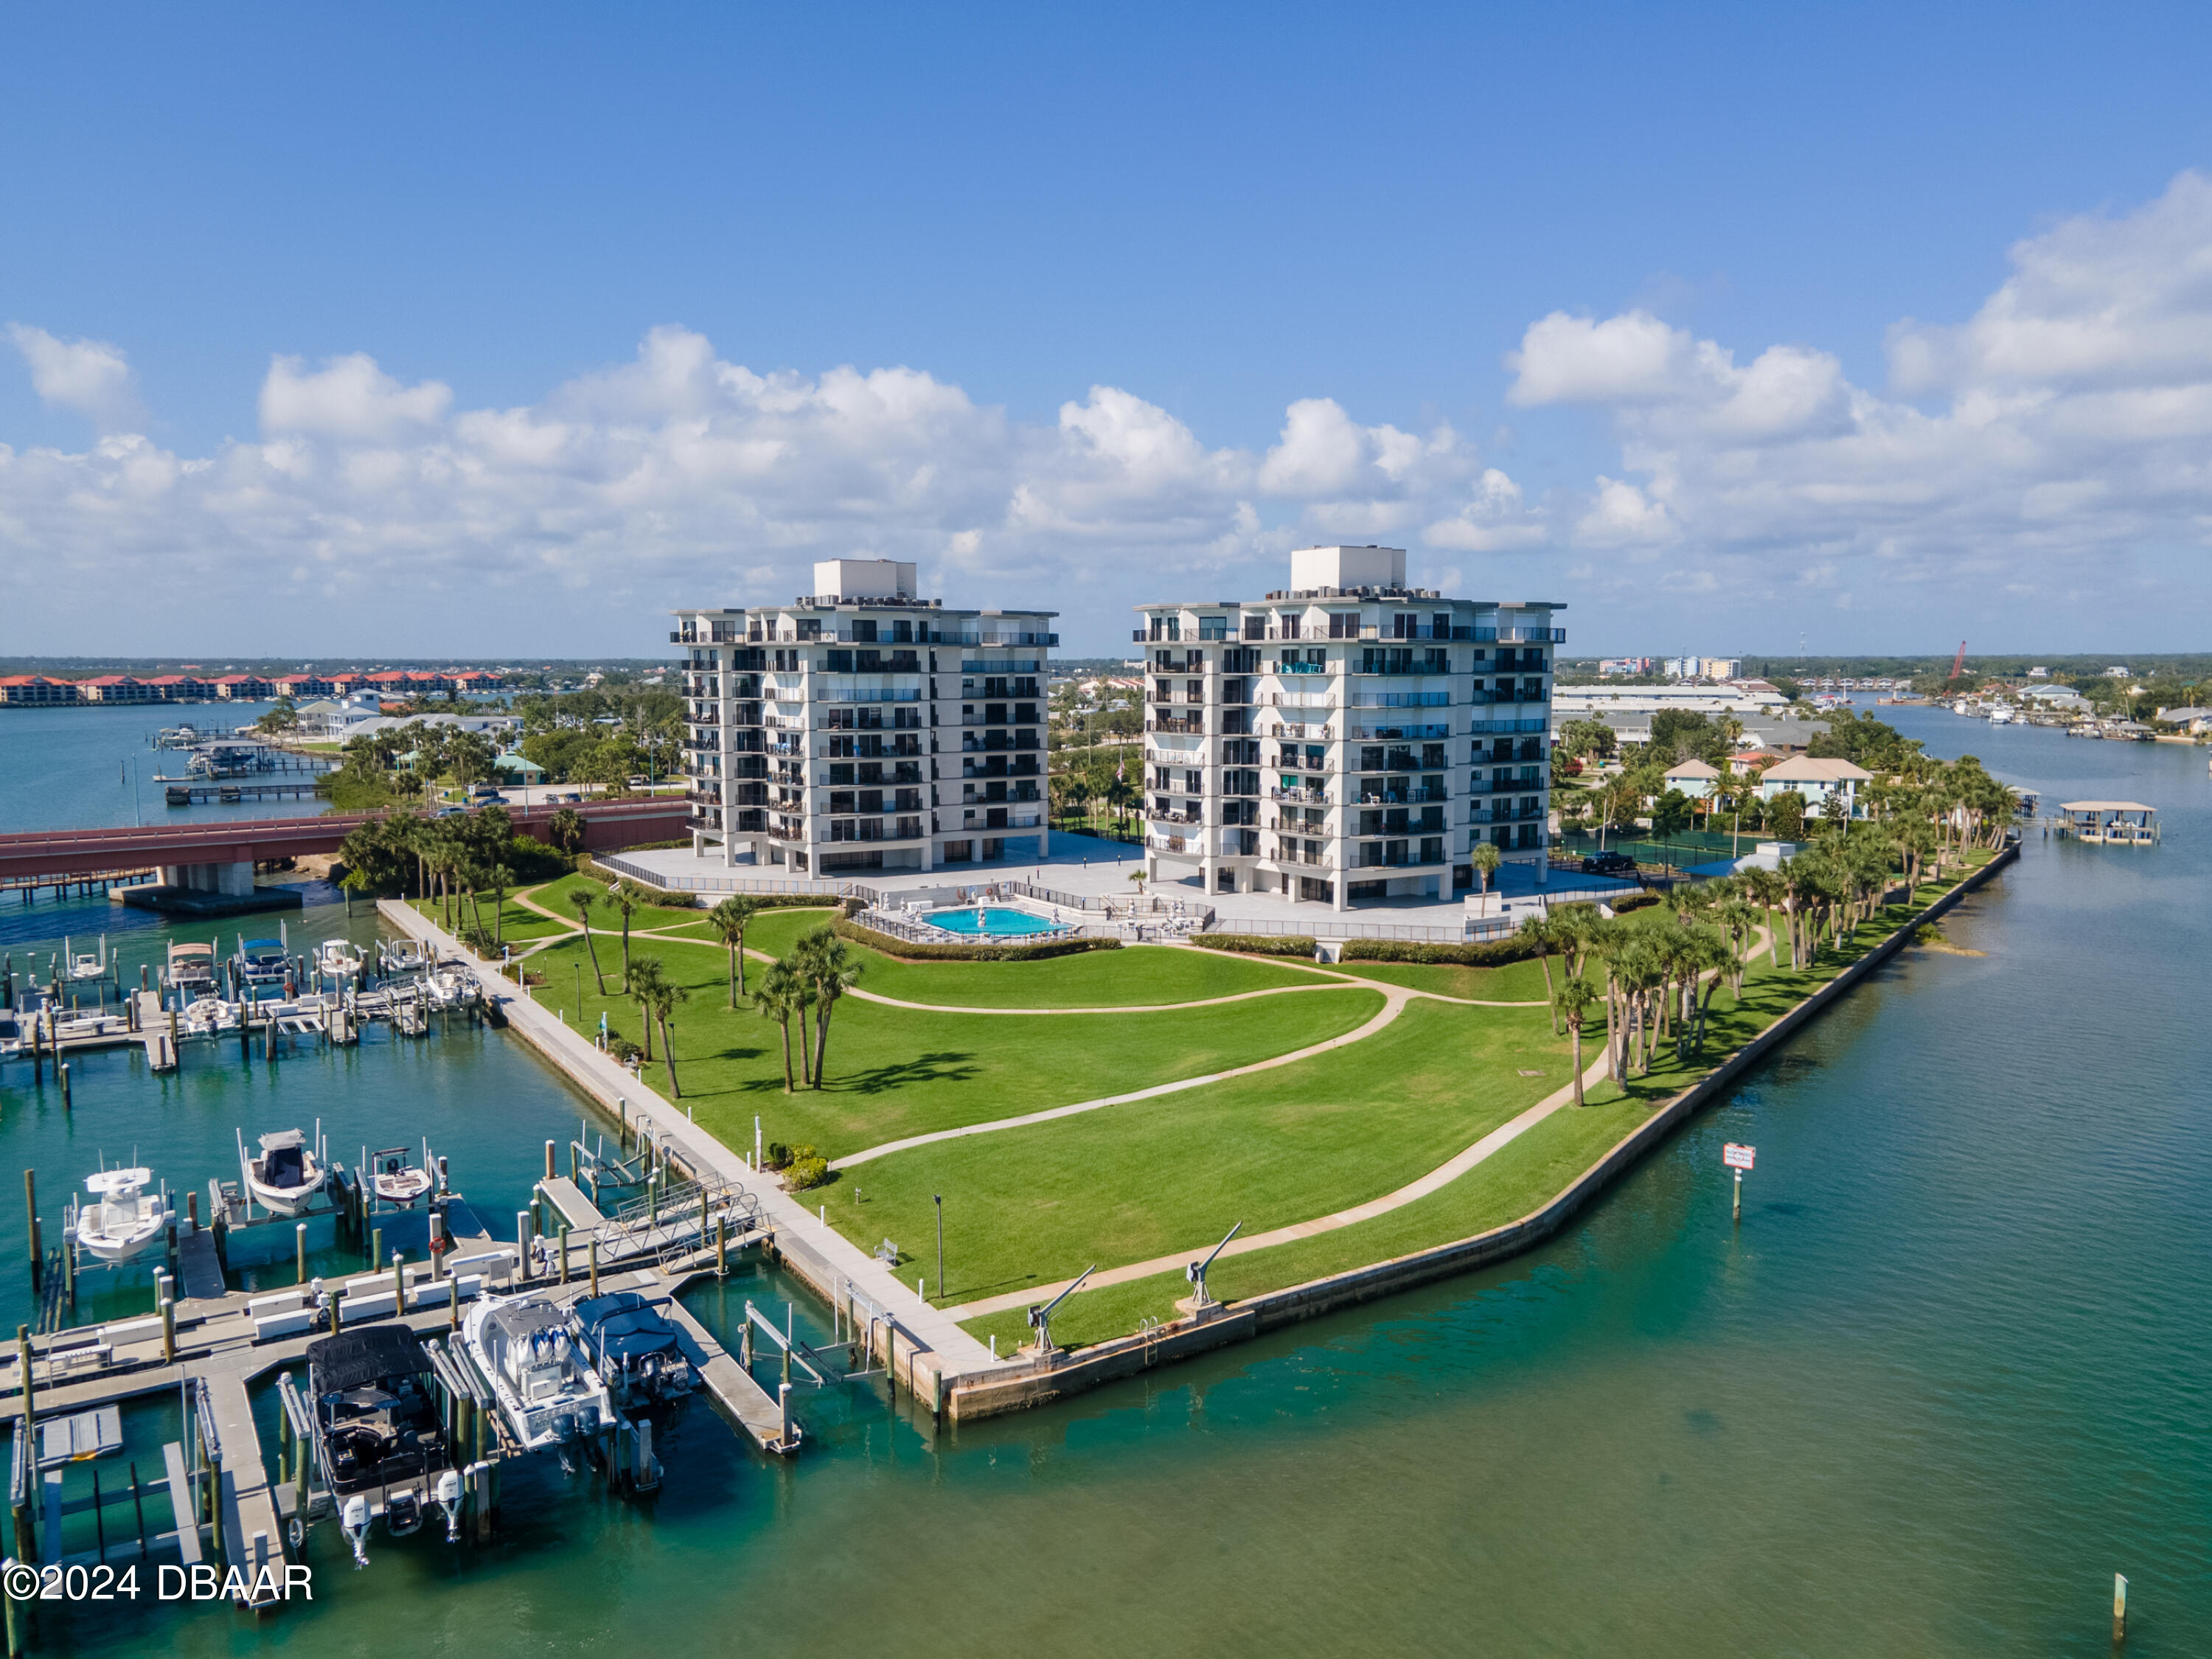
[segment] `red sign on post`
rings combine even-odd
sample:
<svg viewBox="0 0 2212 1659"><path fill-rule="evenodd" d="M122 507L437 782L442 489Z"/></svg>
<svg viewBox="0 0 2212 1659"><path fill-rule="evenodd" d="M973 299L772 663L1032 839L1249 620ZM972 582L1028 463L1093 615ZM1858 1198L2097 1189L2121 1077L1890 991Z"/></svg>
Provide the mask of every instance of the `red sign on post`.
<svg viewBox="0 0 2212 1659"><path fill-rule="evenodd" d="M1755 1148L1750 1146L1730 1143L1724 1145L1723 1154L1724 1166L1746 1170L1753 1169Z"/></svg>

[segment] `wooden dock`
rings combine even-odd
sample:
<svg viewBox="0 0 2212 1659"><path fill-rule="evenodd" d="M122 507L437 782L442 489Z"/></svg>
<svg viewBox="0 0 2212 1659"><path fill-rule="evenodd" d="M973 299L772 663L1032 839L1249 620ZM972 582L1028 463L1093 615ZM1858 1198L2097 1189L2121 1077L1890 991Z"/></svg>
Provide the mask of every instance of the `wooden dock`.
<svg viewBox="0 0 2212 1659"><path fill-rule="evenodd" d="M606 1218L574 1182L565 1176L548 1176L540 1181L538 1188L573 1231L580 1234L603 1227Z"/></svg>
<svg viewBox="0 0 2212 1659"><path fill-rule="evenodd" d="M763 1451L784 1455L799 1449L797 1426L787 1422L781 1406L687 1310L672 1297L665 1313L682 1335L685 1352L718 1413L750 1437Z"/></svg>
<svg viewBox="0 0 2212 1659"><path fill-rule="evenodd" d="M203 1379L211 1443L219 1457L220 1539L226 1556L251 1585L264 1567L284 1559L284 1534L275 1498L267 1479L246 1382L246 1370L228 1367L210 1370Z"/></svg>

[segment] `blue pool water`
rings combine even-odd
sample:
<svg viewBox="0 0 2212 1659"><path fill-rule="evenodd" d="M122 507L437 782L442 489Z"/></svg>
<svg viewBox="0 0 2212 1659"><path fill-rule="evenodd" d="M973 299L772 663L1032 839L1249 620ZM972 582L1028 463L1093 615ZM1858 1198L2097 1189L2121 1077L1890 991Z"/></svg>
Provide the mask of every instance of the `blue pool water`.
<svg viewBox="0 0 2212 1659"><path fill-rule="evenodd" d="M1044 918L1010 908L984 908L932 913L926 920L937 927L955 933L1000 937L1032 935L1056 932L1056 924Z"/></svg>

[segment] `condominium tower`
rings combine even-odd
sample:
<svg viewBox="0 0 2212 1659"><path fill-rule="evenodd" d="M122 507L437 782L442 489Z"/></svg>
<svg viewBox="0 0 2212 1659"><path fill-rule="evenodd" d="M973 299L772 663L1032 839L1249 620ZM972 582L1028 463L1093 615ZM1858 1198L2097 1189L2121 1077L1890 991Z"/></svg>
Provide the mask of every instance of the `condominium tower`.
<svg viewBox="0 0 2212 1659"><path fill-rule="evenodd" d="M950 609L917 597L915 564L878 560L831 560L814 565L814 592L786 605L679 610L671 641L682 646L694 853L815 878L867 870L921 870L1046 854L1045 690L1053 611Z"/></svg>
<svg viewBox="0 0 2212 1659"><path fill-rule="evenodd" d="M1168 602L1139 606L1146 666L1147 869L1197 865L1206 892L1270 891L1335 907L1396 896L1444 897L1474 884L1473 848L1486 841L1545 880L1548 802L1547 712L1558 603L1458 600L1407 586L1402 549L1332 546L1294 551L1290 586L1260 601Z"/></svg>

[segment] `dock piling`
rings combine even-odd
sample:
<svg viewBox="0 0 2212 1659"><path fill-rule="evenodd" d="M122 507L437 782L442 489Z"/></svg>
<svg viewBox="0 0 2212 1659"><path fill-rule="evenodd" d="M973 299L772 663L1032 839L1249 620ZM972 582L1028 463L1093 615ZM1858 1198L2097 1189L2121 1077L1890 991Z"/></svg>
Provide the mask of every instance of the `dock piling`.
<svg viewBox="0 0 2212 1659"><path fill-rule="evenodd" d="M556 1177L556 1142L549 1138L544 1144L544 1178L550 1180Z"/></svg>
<svg viewBox="0 0 2212 1659"><path fill-rule="evenodd" d="M57 1070L64 1109L66 1114L72 1109L72 1097L70 1065L66 1061L58 1062Z"/></svg>
<svg viewBox="0 0 2212 1659"><path fill-rule="evenodd" d="M2115 1572L2112 1621L2112 1639L2116 1644L2124 1640L2126 1631L2128 1579L2123 1575Z"/></svg>
<svg viewBox="0 0 2212 1659"><path fill-rule="evenodd" d="M596 1298L599 1293L598 1238L596 1235L587 1242L587 1253L590 1294ZM564 1273L565 1277L567 1231L564 1227L562 1239Z"/></svg>
<svg viewBox="0 0 2212 1659"><path fill-rule="evenodd" d="M727 1216L717 1216L715 1219L714 1233L715 1238L715 1271L718 1278L726 1278L727 1274Z"/></svg>
<svg viewBox="0 0 2212 1659"><path fill-rule="evenodd" d="M530 1276L530 1249L532 1240L529 1211L517 1212L518 1236L518 1260L516 1275L519 1282L526 1283Z"/></svg>
<svg viewBox="0 0 2212 1659"><path fill-rule="evenodd" d="M295 1224L295 1261L297 1281L303 1285L308 1282L307 1261L307 1224L302 1221Z"/></svg>
<svg viewBox="0 0 2212 1659"><path fill-rule="evenodd" d="M32 1267L32 1282L34 1290L38 1288L40 1277L40 1244L36 1218L35 1180L33 1169L25 1169L24 1183L28 1224L27 1235L29 1258Z"/></svg>

